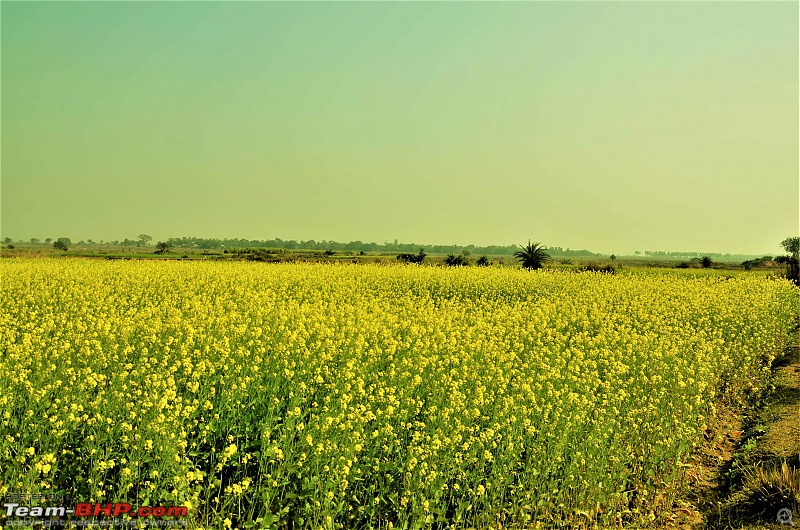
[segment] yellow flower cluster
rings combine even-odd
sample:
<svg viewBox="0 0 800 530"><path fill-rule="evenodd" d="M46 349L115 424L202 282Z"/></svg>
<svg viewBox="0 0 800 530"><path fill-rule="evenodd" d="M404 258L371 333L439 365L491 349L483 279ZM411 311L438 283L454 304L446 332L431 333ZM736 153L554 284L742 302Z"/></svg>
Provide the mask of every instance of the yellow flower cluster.
<svg viewBox="0 0 800 530"><path fill-rule="evenodd" d="M798 291L785 281L740 273L638 271L614 276L506 269L193 262L118 262L19 259L0 262L4 286L0 293L0 491L66 491L88 502L108 498L191 506L190 515L202 527L238 527L246 521L330 528L440 524L487 526L510 521L534 525L581 515L603 523L619 522L641 503L653 503L680 481L680 461L690 453L713 414L713 402L729 389L757 390L765 368L779 352L800 306Z"/></svg>

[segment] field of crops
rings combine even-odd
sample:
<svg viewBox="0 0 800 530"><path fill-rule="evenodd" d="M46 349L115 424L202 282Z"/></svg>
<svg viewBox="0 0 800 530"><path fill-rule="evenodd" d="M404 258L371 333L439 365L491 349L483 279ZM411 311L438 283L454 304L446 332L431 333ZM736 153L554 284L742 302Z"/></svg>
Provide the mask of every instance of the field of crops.
<svg viewBox="0 0 800 530"><path fill-rule="evenodd" d="M784 280L735 273L647 271L614 275L479 268L345 265L19 259L0 262L3 284L0 293L0 492L66 492L83 501L189 506L189 519L198 527L390 528L589 524L651 519L669 505L682 479L682 463L700 440L723 388L746 391L763 380L759 374L778 352L800 309L799 291Z"/></svg>

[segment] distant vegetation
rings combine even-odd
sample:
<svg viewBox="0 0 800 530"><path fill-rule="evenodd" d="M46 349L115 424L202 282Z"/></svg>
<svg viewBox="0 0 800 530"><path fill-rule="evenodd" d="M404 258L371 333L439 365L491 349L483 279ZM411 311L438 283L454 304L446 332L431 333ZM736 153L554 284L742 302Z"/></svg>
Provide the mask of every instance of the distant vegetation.
<svg viewBox="0 0 800 530"><path fill-rule="evenodd" d="M356 241L340 242L329 240L283 240L278 238L261 240L226 238L172 237L163 242L171 249L192 250L206 251L203 255L210 255L215 252L240 256L244 253L275 254L283 252L324 253L328 257L336 255L343 256L404 256L401 261L417 263L408 256L416 256L420 245L416 243L401 243L397 241L380 243ZM708 258L714 264L735 262L747 269L784 265L792 275L792 251L787 249L788 256L775 258L764 256L725 253L647 250L634 252L632 257L594 252L586 249L573 249L556 246L545 247L547 254L557 262L566 265L571 264L573 259L598 261L609 260L616 262L634 259L647 260L665 265L669 261L686 259L686 268L705 266L702 259ZM153 237L147 234L140 234L135 238L126 238L122 240L89 240L73 242L67 237L42 239L34 237L27 240L14 240L7 236L2 239L6 245L14 243L18 250L24 250L32 245L51 245L55 241L63 241L67 248L79 252L97 252L96 247L107 252L109 248L142 249L143 254L154 253ZM485 245L425 245L426 253L434 256L461 255L466 257L472 255L487 256L487 261L474 264L488 266L489 257L514 256L521 248L516 245ZM798 238L785 239L789 247ZM60 244L58 250L66 251Z"/></svg>
<svg viewBox="0 0 800 530"><path fill-rule="evenodd" d="M764 257L743 261L742 266L747 270L753 269L751 268L756 267L768 266L774 259L770 256L762 256Z"/></svg>

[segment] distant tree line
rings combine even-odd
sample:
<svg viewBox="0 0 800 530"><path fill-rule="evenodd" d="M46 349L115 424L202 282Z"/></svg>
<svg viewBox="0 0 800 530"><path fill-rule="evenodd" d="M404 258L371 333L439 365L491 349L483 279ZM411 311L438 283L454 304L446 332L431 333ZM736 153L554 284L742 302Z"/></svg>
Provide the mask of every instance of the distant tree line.
<svg viewBox="0 0 800 530"><path fill-rule="evenodd" d="M404 253L416 255L420 245L416 243L401 243L397 241L380 243L359 241L341 242L330 240L285 240L278 238L261 240L238 238L172 237L165 241L169 248L193 248L205 250L215 249L233 251L251 248L261 248L273 250L297 250L392 254ZM764 259L753 255L682 251L638 250L633 253L637 256L668 259L699 258L707 257L716 261L749 261L748 266L758 266ZM425 245L426 251L431 254L444 255L467 255L512 256L520 249L518 245L491 245L487 246L465 245L441 245ZM90 239L73 244L79 246L101 244L128 247L145 247L152 246L153 237L141 233L136 239L126 238L122 240L94 241ZM582 249L573 249L553 246L546 249L550 256L557 259L580 258L601 258L609 255ZM69 238L47 238L43 241L48 244L55 241ZM30 238L32 244L41 244L40 238ZM13 242L11 237L5 237L2 242L9 244ZM69 241L68 246L74 245Z"/></svg>
<svg viewBox="0 0 800 530"><path fill-rule="evenodd" d="M707 257L711 259L722 259L726 261L735 261L754 257L751 255L724 253L692 252L688 251L653 251L647 250L642 253L641 251L635 251L635 255L639 256L643 254L647 257L660 258L700 258Z"/></svg>
<svg viewBox="0 0 800 530"><path fill-rule="evenodd" d="M224 248L231 251L237 248L265 248L290 250L341 251L383 253L389 254L396 253L416 254L421 246L416 243L401 243L396 240L382 243L356 241L340 242L329 240L283 240L278 238L265 240L227 239L184 237L167 239L167 243L173 247L207 249L217 249ZM434 254L455 255L467 253L467 255L504 255L511 256L520 248L516 245L500 245L478 246L472 244L468 245L443 245L425 245L426 252ZM558 256L585 257L602 256L584 249L576 250L554 247L547 250L551 255Z"/></svg>
<svg viewBox="0 0 800 530"><path fill-rule="evenodd" d="M225 248L231 251L237 248L264 248L290 250L298 250L352 252L379 253L391 254L396 253L403 253L416 255L420 247L417 243L386 242L382 243L357 241L341 242L330 240L283 240L279 238L263 240L203 238L191 237L168 238L167 242L173 247L207 249L216 249ZM516 249L515 245L502 246L498 245L483 246L469 245L464 246L456 245L424 245L427 252L437 254L461 254L466 250L473 254L504 255L511 255Z"/></svg>

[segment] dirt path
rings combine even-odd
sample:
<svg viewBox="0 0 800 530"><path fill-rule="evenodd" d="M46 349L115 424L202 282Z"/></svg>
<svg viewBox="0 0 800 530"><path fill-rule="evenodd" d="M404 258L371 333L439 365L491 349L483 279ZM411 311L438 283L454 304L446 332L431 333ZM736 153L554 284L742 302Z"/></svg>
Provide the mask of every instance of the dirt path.
<svg viewBox="0 0 800 530"><path fill-rule="evenodd" d="M740 529L800 528L800 326L794 330L791 342L783 356L773 364L773 389L759 408L743 417L724 417L716 438L703 453L697 466L696 501L702 519L693 521L693 528ZM779 515L785 524L779 524Z"/></svg>
<svg viewBox="0 0 800 530"><path fill-rule="evenodd" d="M790 347L787 355L777 363L775 374L776 390L772 400L776 419L760 441L765 454L773 458L792 460L797 464L798 455L800 455L800 345L799 334L795 333L795 343Z"/></svg>

